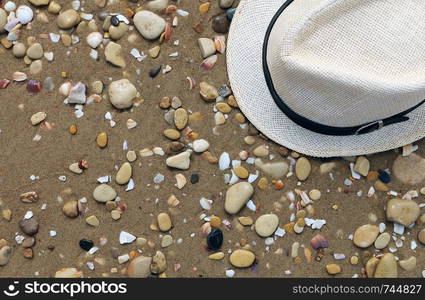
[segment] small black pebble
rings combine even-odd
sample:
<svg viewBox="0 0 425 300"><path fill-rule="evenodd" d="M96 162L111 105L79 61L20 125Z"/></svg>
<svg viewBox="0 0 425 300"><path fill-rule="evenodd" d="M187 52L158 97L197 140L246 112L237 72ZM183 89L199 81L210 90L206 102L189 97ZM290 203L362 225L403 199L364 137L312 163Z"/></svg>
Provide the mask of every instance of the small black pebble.
<svg viewBox="0 0 425 300"><path fill-rule="evenodd" d="M81 239L79 243L79 245L83 250L88 251L94 246L94 245L93 241L85 239Z"/></svg>
<svg viewBox="0 0 425 300"><path fill-rule="evenodd" d="M220 249L222 245L223 241L223 234L221 230L219 229L213 229L207 237L207 244L209 249L213 251Z"/></svg>
<svg viewBox="0 0 425 300"><path fill-rule="evenodd" d="M195 184L199 182L199 175L195 173L194 172L191 176L190 180L192 184Z"/></svg>
<svg viewBox="0 0 425 300"><path fill-rule="evenodd" d="M230 23L226 15L217 15L219 16L215 16L212 20L212 27L215 32L219 33L226 34L229 30Z"/></svg>
<svg viewBox="0 0 425 300"><path fill-rule="evenodd" d="M378 170L379 176L378 174L378 179L382 181L382 182L386 184L390 182L391 180L390 174L384 170Z"/></svg>
<svg viewBox="0 0 425 300"><path fill-rule="evenodd" d="M120 22L117 16L113 15L110 20L112 25L114 26L118 26Z"/></svg>
<svg viewBox="0 0 425 300"><path fill-rule="evenodd" d="M151 78L155 78L159 73L161 69L161 66L159 66L154 68L153 68L149 71L149 75Z"/></svg>

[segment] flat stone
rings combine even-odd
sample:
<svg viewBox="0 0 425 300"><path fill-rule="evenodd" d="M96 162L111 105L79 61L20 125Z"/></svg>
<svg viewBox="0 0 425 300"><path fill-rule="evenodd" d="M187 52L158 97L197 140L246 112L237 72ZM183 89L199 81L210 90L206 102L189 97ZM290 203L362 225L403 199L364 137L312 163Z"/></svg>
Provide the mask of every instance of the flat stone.
<svg viewBox="0 0 425 300"><path fill-rule="evenodd" d="M373 244L377 238L379 233L379 227L375 225L367 224L361 226L357 228L354 234L353 241L355 245L361 248L367 248Z"/></svg>
<svg viewBox="0 0 425 300"><path fill-rule="evenodd" d="M20 42L17 42L13 47L12 52L15 57L20 58L24 57L26 54L26 47L24 43ZM0 23L0 34L1 32L1 28L2 28ZM0 10L0 16L1 14L1 8Z"/></svg>
<svg viewBox="0 0 425 300"><path fill-rule="evenodd" d="M363 156L359 156L356 160L356 162L354 166L354 171L365 177L367 177L370 170L370 164L369 160L365 157Z"/></svg>
<svg viewBox="0 0 425 300"><path fill-rule="evenodd" d="M117 194L115 190L113 188L106 184L102 184L98 186L97 186L94 191L93 193L93 197L96 201L104 203L114 200L117 196Z"/></svg>
<svg viewBox="0 0 425 300"><path fill-rule="evenodd" d="M40 60L35 60L30 64L29 73L33 75L38 74L42 71L42 61Z"/></svg>
<svg viewBox="0 0 425 300"><path fill-rule="evenodd" d="M126 155L126 157L129 162L133 162L137 160L137 155L135 151L131 150L132 151L128 151Z"/></svg>
<svg viewBox="0 0 425 300"><path fill-rule="evenodd" d="M149 1L146 5L146 7L148 10L155 11L160 11L164 10L167 6L168 4L168 0L151 0L153 1Z"/></svg>
<svg viewBox="0 0 425 300"><path fill-rule="evenodd" d="M25 238L22 244L22 247L25 248L29 248L34 246L35 245L35 241L36 241L34 237L28 237L26 238Z"/></svg>
<svg viewBox="0 0 425 300"><path fill-rule="evenodd" d="M245 268L249 267L254 263L255 259L255 254L252 252L248 250L242 249L238 249L234 251L233 251L230 256L230 263L234 266L238 268Z"/></svg>
<svg viewBox="0 0 425 300"><path fill-rule="evenodd" d="M216 52L216 49L215 44L213 40L208 38L199 38L198 40L198 44L201 51L201 54L203 58L206 58L212 55Z"/></svg>
<svg viewBox="0 0 425 300"><path fill-rule="evenodd" d="M253 221L251 217L239 217L238 220L239 221L241 225L246 226L251 226L253 223Z"/></svg>
<svg viewBox="0 0 425 300"><path fill-rule="evenodd" d="M172 227L172 222L170 216L166 213L161 213L157 216L157 220L159 228L161 231L165 232L169 231Z"/></svg>
<svg viewBox="0 0 425 300"><path fill-rule="evenodd" d="M394 255L391 253L387 253L382 256L376 268L374 276L376 278L398 278L397 262Z"/></svg>
<svg viewBox="0 0 425 300"><path fill-rule="evenodd" d="M22 231L26 234L30 236L32 236L36 234L38 232L39 228L39 224L37 220L33 217L34 218L27 219L23 219L19 221L19 226Z"/></svg>
<svg viewBox="0 0 425 300"><path fill-rule="evenodd" d="M159 16L152 12L145 10L141 10L135 14L133 18L134 24L137 29L144 38L149 40L153 40L158 38L164 32L166 24L165 20Z"/></svg>
<svg viewBox="0 0 425 300"><path fill-rule="evenodd" d="M161 243L161 247L164 248L171 246L173 243L173 237L170 235L166 235L162 238Z"/></svg>
<svg viewBox="0 0 425 300"><path fill-rule="evenodd" d="M56 20L58 26L62 29L69 29L73 27L79 23L80 19L78 12L73 9L69 9L59 14L59 15Z"/></svg>
<svg viewBox="0 0 425 300"><path fill-rule="evenodd" d="M383 249L387 247L389 242L390 242L391 236L389 233L385 232L381 234L377 237L377 238L374 243L374 247L379 250Z"/></svg>
<svg viewBox="0 0 425 300"><path fill-rule="evenodd" d="M108 136L106 132L103 132L99 133L99 134L96 139L96 142L100 148L103 148L107 146L108 140Z"/></svg>
<svg viewBox="0 0 425 300"><path fill-rule="evenodd" d="M133 104L133 100L137 95L137 90L135 86L127 79L120 79L122 80L115 81L111 83L108 90L109 94L109 99L111 103L115 108L120 109L124 109L131 108Z"/></svg>
<svg viewBox="0 0 425 300"><path fill-rule="evenodd" d="M41 6L48 5L50 1L50 0L28 0L29 2L35 6Z"/></svg>
<svg viewBox="0 0 425 300"><path fill-rule="evenodd" d="M87 217L85 221L86 221L87 224L92 226L95 227L99 226L100 224L99 220L96 216L92 215L92 216Z"/></svg>
<svg viewBox="0 0 425 300"><path fill-rule="evenodd" d="M260 145L262 146L259 146L253 150L253 154L258 157L265 157L269 155L269 151L267 147L264 145Z"/></svg>
<svg viewBox="0 0 425 300"><path fill-rule="evenodd" d="M181 130L185 128L188 122L188 113L184 108L180 108L176 110L174 114L174 123L177 129Z"/></svg>
<svg viewBox="0 0 425 300"><path fill-rule="evenodd" d="M190 159L191 153L187 151L183 152L174 156L167 158L166 163L168 167L179 169L186 170L190 168Z"/></svg>
<svg viewBox="0 0 425 300"><path fill-rule="evenodd" d="M105 50L105 59L113 65L121 68L125 68L126 67L126 63L122 55L122 49L121 45L118 44L113 42L110 42L106 45Z"/></svg>
<svg viewBox="0 0 425 300"><path fill-rule="evenodd" d="M272 235L276 230L279 224L279 218L277 215L273 214L266 214L261 216L256 220L255 225L255 230L258 235L262 237L268 237Z"/></svg>
<svg viewBox="0 0 425 300"><path fill-rule="evenodd" d="M288 163L284 162L275 162L265 163L259 158L258 157L255 161L255 166L265 173L276 179L284 177L288 172L289 168Z"/></svg>
<svg viewBox="0 0 425 300"><path fill-rule="evenodd" d="M400 181L405 184L412 185L417 185L421 183L425 180L425 161L422 157L415 153L413 153L408 156L404 157L401 155L398 156L394 162L392 171L395 177Z"/></svg>
<svg viewBox="0 0 425 300"><path fill-rule="evenodd" d="M207 151L210 145L209 142L204 139L198 139L194 141L193 142L193 150L198 153L201 153Z"/></svg>
<svg viewBox="0 0 425 300"><path fill-rule="evenodd" d="M164 272L167 268L167 264L165 256L161 251L157 251L155 255L153 256L151 266L151 272L154 274L160 274Z"/></svg>
<svg viewBox="0 0 425 300"><path fill-rule="evenodd" d="M421 244L425 245L425 229L422 229L418 234L418 239Z"/></svg>
<svg viewBox="0 0 425 300"><path fill-rule="evenodd" d="M224 207L227 213L231 214L235 214L239 212L245 205L253 194L254 193L254 189L250 183L246 182L240 182L233 185L227 190L226 194Z"/></svg>
<svg viewBox="0 0 425 300"><path fill-rule="evenodd" d="M328 264L326 267L326 269L327 273L331 275L335 275L341 272L341 267L339 265L335 264Z"/></svg>
<svg viewBox="0 0 425 300"><path fill-rule="evenodd" d="M77 217L79 215L78 208L78 202L74 200L70 200L72 201L67 201L64 205L62 210L64 214L68 217L73 218Z"/></svg>
<svg viewBox="0 0 425 300"><path fill-rule="evenodd" d="M123 185L128 183L132 175L132 167L130 163L128 162L124 162L118 171L116 175L115 180L117 184Z"/></svg>
<svg viewBox="0 0 425 300"><path fill-rule="evenodd" d="M207 102L211 102L217 100L215 99L219 97L219 94L217 88L212 85L204 81L200 83L200 94L203 100Z"/></svg>
<svg viewBox="0 0 425 300"><path fill-rule="evenodd" d="M44 112L37 112L31 116L31 124L35 126L44 121L47 116L48 115Z"/></svg>
<svg viewBox="0 0 425 300"><path fill-rule="evenodd" d="M127 276L131 278L147 278L151 273L151 269L152 257L138 256L131 261L127 267Z"/></svg>
<svg viewBox="0 0 425 300"><path fill-rule="evenodd" d="M295 171L297 178L301 181L305 181L308 177L310 175L311 169L311 165L308 159L304 157L302 157L298 159L295 166Z"/></svg>
<svg viewBox="0 0 425 300"><path fill-rule="evenodd" d="M386 212L386 216L387 220L398 223L404 226L408 226L413 223L417 220L420 214L420 209L418 204L414 200L406 199L402 199L394 198L387 202Z"/></svg>
<svg viewBox="0 0 425 300"><path fill-rule="evenodd" d="M209 259L214 260L222 260L225 256L226 255L222 252L217 252L215 253L214 253L208 256Z"/></svg>
<svg viewBox="0 0 425 300"><path fill-rule="evenodd" d="M0 266L4 266L5 265L9 262L12 252L12 248L8 246L2 246L0 250Z"/></svg>
<svg viewBox="0 0 425 300"><path fill-rule="evenodd" d="M37 60L43 58L44 54L44 51L42 45L39 43L34 43L27 49L26 53L28 57L34 60Z"/></svg>
<svg viewBox="0 0 425 300"><path fill-rule="evenodd" d="M5 32L4 28L7 23L7 16L8 16L6 11L2 8L0 8L0 33L4 33Z"/></svg>
<svg viewBox="0 0 425 300"><path fill-rule="evenodd" d="M412 256L411 256L407 259L401 260L399 261L399 265L403 270L408 271L412 271L416 268L417 262L417 261L416 257Z"/></svg>

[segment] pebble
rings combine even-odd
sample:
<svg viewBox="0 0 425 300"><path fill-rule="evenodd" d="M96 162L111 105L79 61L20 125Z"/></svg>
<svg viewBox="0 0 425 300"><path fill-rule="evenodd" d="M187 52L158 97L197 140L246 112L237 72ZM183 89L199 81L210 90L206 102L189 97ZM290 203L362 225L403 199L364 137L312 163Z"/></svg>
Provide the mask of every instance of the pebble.
<svg viewBox="0 0 425 300"><path fill-rule="evenodd" d="M122 49L121 45L118 44L113 42L110 42L106 45L105 50L105 59L113 65L121 68L125 68L126 67L126 63L123 57L122 56Z"/></svg>
<svg viewBox="0 0 425 300"><path fill-rule="evenodd" d="M207 245L209 250L215 251L220 249L223 243L223 234L221 230L217 228L213 229L212 229L210 233L207 236Z"/></svg>
<svg viewBox="0 0 425 300"><path fill-rule="evenodd" d="M166 235L162 238L161 243L161 247L164 248L171 246L173 243L173 237L170 235Z"/></svg>
<svg viewBox="0 0 425 300"><path fill-rule="evenodd" d="M122 80L115 81L111 83L108 90L109 94L109 99L112 105L118 109L126 109L132 107L133 103L133 99L137 96L137 90L135 86L127 79L120 79Z"/></svg>
<svg viewBox="0 0 425 300"><path fill-rule="evenodd" d="M421 244L425 245L425 229L422 229L418 234L418 239Z"/></svg>
<svg viewBox="0 0 425 300"><path fill-rule="evenodd" d="M241 268L245 268L249 267L254 263L255 259L255 254L252 252L248 250L242 249L238 249L234 251L233 251L230 256L230 262L234 267Z"/></svg>
<svg viewBox="0 0 425 300"><path fill-rule="evenodd" d="M80 248L86 251L89 251L94 245L93 241L86 239L81 239L79 242L79 244Z"/></svg>
<svg viewBox="0 0 425 300"><path fill-rule="evenodd" d="M308 195L309 195L309 197L313 200L319 200L321 197L321 192L319 190L315 189L314 189L310 191Z"/></svg>
<svg viewBox="0 0 425 300"><path fill-rule="evenodd" d="M331 275L335 275L341 272L341 267L339 265L335 264L328 264L326 267L326 269L327 273Z"/></svg>
<svg viewBox="0 0 425 300"><path fill-rule="evenodd" d="M150 69L148 75L149 73L149 77L154 78L160 73L162 66L160 65L155 67L154 67Z"/></svg>
<svg viewBox="0 0 425 300"><path fill-rule="evenodd" d="M367 224L361 226L357 228L354 234L353 241L355 245L361 248L367 248L373 244L377 238L379 233L379 227L375 225Z"/></svg>
<svg viewBox="0 0 425 300"><path fill-rule="evenodd" d="M68 217L72 218L76 218L79 214L78 209L78 202L74 200L67 201L64 205L62 210L64 214Z"/></svg>
<svg viewBox="0 0 425 300"><path fill-rule="evenodd" d="M208 150L210 146L209 142L204 139L198 139L193 142L193 150L198 153L200 153L204 152Z"/></svg>
<svg viewBox="0 0 425 300"><path fill-rule="evenodd" d="M8 246L4 246L0 248L0 266L2 266L6 265L9 261L12 253L12 248Z"/></svg>
<svg viewBox="0 0 425 300"><path fill-rule="evenodd" d="M177 129L181 130L185 128L187 124L188 120L188 113L184 108L180 108L176 110L174 114L174 123Z"/></svg>
<svg viewBox="0 0 425 300"><path fill-rule="evenodd" d="M224 9L230 8L233 4L234 0L220 0L219 2L219 6Z"/></svg>
<svg viewBox="0 0 425 300"><path fill-rule="evenodd" d="M31 236L35 235L38 231L39 229L39 225L38 221L34 218L29 218L31 219L23 219L19 221L19 226L22 231L26 234L30 236Z"/></svg>
<svg viewBox="0 0 425 300"><path fill-rule="evenodd" d="M220 14L222 15L215 16L212 20L212 27L215 32L225 34L229 31L230 22L225 14Z"/></svg>
<svg viewBox="0 0 425 300"><path fill-rule="evenodd" d="M236 175L237 176L242 179L245 179L249 177L249 173L247 169L241 166L237 166L233 168L234 171Z"/></svg>
<svg viewBox="0 0 425 300"><path fill-rule="evenodd" d="M279 218L277 215L273 214L266 214L261 216L256 220L255 225L255 230L258 235L262 237L268 237L272 235L276 230L279 224Z"/></svg>
<svg viewBox="0 0 425 300"><path fill-rule="evenodd" d="M167 6L168 4L168 0L151 0L153 1L149 1L146 5L147 10L158 11L164 10Z"/></svg>
<svg viewBox="0 0 425 300"><path fill-rule="evenodd" d="M172 168L180 169L182 170L186 170L190 168L190 159L191 153L187 151L183 152L174 156L172 156L166 159L166 165Z"/></svg>
<svg viewBox="0 0 425 300"><path fill-rule="evenodd" d="M85 220L87 224L92 226L95 227L99 226L100 225L100 221L99 220L96 216L92 215L92 216L87 217Z"/></svg>
<svg viewBox="0 0 425 300"><path fill-rule="evenodd" d="M95 49L102 43L103 39L103 35L99 32L91 32L87 37L86 39L87 43L91 48Z"/></svg>
<svg viewBox="0 0 425 300"><path fill-rule="evenodd" d="M56 272L54 277L57 278L80 278L83 276L83 272L79 271L75 268L62 268Z"/></svg>
<svg viewBox="0 0 425 300"><path fill-rule="evenodd" d="M405 184L412 185L417 185L421 183L425 180L425 161L422 157L415 153L413 153L408 156L404 157L401 155L398 156L394 162L392 170L395 177L400 181Z"/></svg>
<svg viewBox="0 0 425 300"><path fill-rule="evenodd" d="M382 256L382 257L376 267L376 269L374 275L375 278L397 278L398 276L397 266L397 262L394 255L391 253L387 253Z"/></svg>
<svg viewBox="0 0 425 300"><path fill-rule="evenodd" d="M369 160L365 157L363 156L359 156L356 160L354 167L354 171L365 177L367 177L368 174L370 170L370 164Z"/></svg>
<svg viewBox="0 0 425 300"><path fill-rule="evenodd" d="M25 56L26 54L26 48L25 44L21 42L17 42L13 47L12 51L14 56L18 58L21 58Z"/></svg>
<svg viewBox="0 0 425 300"><path fill-rule="evenodd" d="M44 53L42 45L39 43L35 43L29 47L26 52L27 56L32 59L35 60L40 59L43 57Z"/></svg>
<svg viewBox="0 0 425 300"><path fill-rule="evenodd" d="M37 125L43 121L44 121L47 115L45 112L40 112L33 114L31 117L31 124L35 126L36 125Z"/></svg>
<svg viewBox="0 0 425 300"><path fill-rule="evenodd" d="M86 86L82 82L78 82L78 83L72 85L70 90L69 95L67 99L69 104L84 104L86 101Z"/></svg>
<svg viewBox="0 0 425 300"><path fill-rule="evenodd" d="M165 129L163 133L165 137L166 137L171 140L176 140L180 139L181 135L179 131L175 129Z"/></svg>
<svg viewBox="0 0 425 300"><path fill-rule="evenodd" d="M124 162L118 171L116 175L115 180L117 184L123 185L128 183L132 175L132 167L130 163L128 162Z"/></svg>
<svg viewBox="0 0 425 300"><path fill-rule="evenodd" d="M379 250L383 249L387 247L390 241L391 237L389 233L385 232L383 233L381 233L377 238L374 243L374 247Z"/></svg>
<svg viewBox="0 0 425 300"><path fill-rule="evenodd" d="M73 9L69 9L59 14L59 15L56 19L57 25L62 29L69 29L73 27L79 23L80 19L78 12Z"/></svg>
<svg viewBox="0 0 425 300"><path fill-rule="evenodd" d="M110 186L106 184L102 184L98 186L97 186L94 191L93 193L93 197L96 201L104 203L114 200L117 196L117 194L115 190Z"/></svg>
<svg viewBox="0 0 425 300"><path fill-rule="evenodd" d="M107 146L108 140L108 136L106 132L102 132L97 136L96 141L97 145L101 148L105 148Z"/></svg>
<svg viewBox="0 0 425 300"><path fill-rule="evenodd" d="M267 147L264 145L260 145L262 146L259 146L253 150L253 154L258 157L265 157L269 155L269 151Z"/></svg>
<svg viewBox="0 0 425 300"><path fill-rule="evenodd" d="M151 58L157 58L159 55L161 49L160 46L156 46L148 50L148 53Z"/></svg>
<svg viewBox="0 0 425 300"><path fill-rule="evenodd" d="M151 272L154 274L160 274L164 272L167 268L167 264L165 256L161 251L157 251L155 255L152 258L151 268Z"/></svg>
<svg viewBox="0 0 425 300"><path fill-rule="evenodd" d="M408 199L401 199L395 198L387 201L386 212L386 217L388 221L395 222L404 226L408 226L413 223L417 220L420 214L420 210L419 206L415 201Z"/></svg>
<svg viewBox="0 0 425 300"><path fill-rule="evenodd" d="M310 175L311 169L311 165L308 159L304 157L302 157L298 159L295 166L295 171L297 178L301 181L305 181L308 177Z"/></svg>
<svg viewBox="0 0 425 300"><path fill-rule="evenodd" d="M0 33L1 33L5 32L4 28L7 23L8 22L7 17L8 16L6 11L2 8L0 8Z"/></svg>
<svg viewBox="0 0 425 300"><path fill-rule="evenodd" d="M25 238L22 244L22 247L25 248L29 248L34 246L35 245L35 241L36 241L34 237L28 237L26 238Z"/></svg>
<svg viewBox="0 0 425 300"><path fill-rule="evenodd" d="M198 40L198 44L201 51L201 54L203 58L206 58L212 55L216 52L216 49L215 44L213 40L208 38L199 38Z"/></svg>
<svg viewBox="0 0 425 300"><path fill-rule="evenodd" d="M41 6L48 5L50 1L51 0L28 0L30 3L36 6Z"/></svg>
<svg viewBox="0 0 425 300"><path fill-rule="evenodd" d="M25 25L31 22L33 19L34 14L32 9L28 6L24 5L20 5L17 9L16 12L16 16L19 21L22 25Z"/></svg>
<svg viewBox="0 0 425 300"><path fill-rule="evenodd" d="M33 75L40 73L42 70L42 61L40 60L36 60L32 62L29 69L29 73Z"/></svg>
<svg viewBox="0 0 425 300"><path fill-rule="evenodd" d="M399 261L399 265L403 270L408 271L413 271L416 267L417 261L416 257L412 256L411 256L407 259L401 260Z"/></svg>
<svg viewBox="0 0 425 300"><path fill-rule="evenodd" d="M170 216L166 213L161 213L157 216L157 220L159 228L162 232L166 232L170 230L172 227L172 222Z"/></svg>
<svg viewBox="0 0 425 300"><path fill-rule="evenodd" d="M240 182L233 185L227 190L226 194L224 207L227 213L232 214L237 214L245 205L253 194L254 190L253 186L249 183L245 182Z"/></svg>
<svg viewBox="0 0 425 300"><path fill-rule="evenodd" d="M127 267L127 276L131 278L147 278L151 273L151 269L152 257L138 256L131 261Z"/></svg>
<svg viewBox="0 0 425 300"><path fill-rule="evenodd" d="M165 20L159 16L152 12L145 10L141 10L134 15L133 20L135 26L140 33L145 39L152 40L156 39L164 32L166 24Z"/></svg>
<svg viewBox="0 0 425 300"><path fill-rule="evenodd" d="M222 260L225 256L226 255L222 252L218 252L213 254L212 254L208 256L209 259L214 260Z"/></svg>
<svg viewBox="0 0 425 300"><path fill-rule="evenodd" d="M135 151L128 151L126 155L126 157L129 162L133 162L137 160L137 155Z"/></svg>
<svg viewBox="0 0 425 300"><path fill-rule="evenodd" d="M219 96L219 94L217 88L210 84L206 82L201 82L199 86L200 86L200 94L203 100L208 102L215 101Z"/></svg>
<svg viewBox="0 0 425 300"><path fill-rule="evenodd" d="M261 159L257 158L259 159L255 159L255 166L267 174L276 179L284 177L288 172L289 168L288 163L284 162L276 162L264 163Z"/></svg>
<svg viewBox="0 0 425 300"><path fill-rule="evenodd" d="M127 32L129 29L129 25L123 22L120 22L118 26L112 26L109 28L109 32L110 36L113 40L118 40L122 38Z"/></svg>

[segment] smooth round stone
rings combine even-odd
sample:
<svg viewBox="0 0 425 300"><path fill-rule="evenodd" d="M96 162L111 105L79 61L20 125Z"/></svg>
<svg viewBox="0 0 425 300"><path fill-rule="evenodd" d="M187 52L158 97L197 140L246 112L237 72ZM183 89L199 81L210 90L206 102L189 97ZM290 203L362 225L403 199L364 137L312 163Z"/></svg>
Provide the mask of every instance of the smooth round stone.
<svg viewBox="0 0 425 300"><path fill-rule="evenodd" d="M4 27L7 23L7 13L4 9L0 8L0 33L1 33L5 32Z"/></svg>
<svg viewBox="0 0 425 300"><path fill-rule="evenodd" d="M171 246L173 243L173 237L170 235L166 235L162 238L161 243L161 247L164 248Z"/></svg>
<svg viewBox="0 0 425 300"><path fill-rule="evenodd" d="M135 86L127 79L123 79L116 81L112 82L109 87L109 100L113 106L119 109L126 109L132 107L133 103L133 99L137 96L137 90Z"/></svg>
<svg viewBox="0 0 425 300"><path fill-rule="evenodd" d="M277 215L273 214L266 214L261 216L256 220L255 225L255 230L258 235L262 237L268 237L272 235L276 230L279 224L279 219Z"/></svg>
<svg viewBox="0 0 425 300"><path fill-rule="evenodd" d="M258 147L253 150L253 154L258 157L265 157L269 155L269 151L267 147L264 145L262 145Z"/></svg>
<svg viewBox="0 0 425 300"><path fill-rule="evenodd" d="M401 260L399 261L399 265L403 270L408 271L412 271L416 268L417 262L417 261L416 257L412 256L407 259Z"/></svg>
<svg viewBox="0 0 425 300"><path fill-rule="evenodd" d="M375 225L367 224L361 226L357 228L354 234L353 241L355 245L361 248L366 248L370 246L374 243L378 236L379 232L379 227Z"/></svg>
<svg viewBox="0 0 425 300"><path fill-rule="evenodd" d="M174 114L174 123L177 129L181 130L185 128L187 124L188 120L188 112L184 108L180 108L176 110Z"/></svg>
<svg viewBox="0 0 425 300"><path fill-rule="evenodd" d="M156 274L160 274L164 272L167 268L167 264L165 256L161 251L157 251L155 255L152 258L151 269L151 273Z"/></svg>
<svg viewBox="0 0 425 300"><path fill-rule="evenodd" d="M397 278L398 276L397 266L397 262L394 255L391 253L387 253L383 255L383 256L380 260L376 268L374 276L376 278Z"/></svg>
<svg viewBox="0 0 425 300"><path fill-rule="evenodd" d="M26 54L26 47L24 43L18 42L13 47L12 51L14 56L18 58L21 58L25 56Z"/></svg>
<svg viewBox="0 0 425 300"><path fill-rule="evenodd" d="M78 202L74 200L72 200L67 202L66 202L63 207L63 212L67 217L74 218L78 216L79 215L78 208Z"/></svg>
<svg viewBox="0 0 425 300"><path fill-rule="evenodd" d="M356 161L355 165L354 166L354 171L365 177L367 177L368 174L370 169L370 164L369 160L365 157L363 156L359 156Z"/></svg>
<svg viewBox="0 0 425 300"><path fill-rule="evenodd" d="M101 132L96 138L96 142L100 148L103 148L107 146L108 140L108 136L106 132Z"/></svg>
<svg viewBox="0 0 425 300"><path fill-rule="evenodd" d="M225 14L220 14L222 15L215 16L212 20L212 28L215 32L225 34L229 31L230 22Z"/></svg>
<svg viewBox="0 0 425 300"><path fill-rule="evenodd" d="M209 250L215 251L221 248L221 247L223 243L223 234L221 230L217 228L215 228L208 234L207 239L207 245Z"/></svg>
<svg viewBox="0 0 425 300"><path fill-rule="evenodd" d="M215 101L219 96L219 95L218 91L216 87L204 81L199 84L200 90L200 94L203 100L207 102Z"/></svg>
<svg viewBox="0 0 425 300"><path fill-rule="evenodd" d="M295 171L297 178L301 181L305 181L308 177L310 175L311 169L311 165L308 159L304 157L302 157L298 159L295 166Z"/></svg>
<svg viewBox="0 0 425 300"><path fill-rule="evenodd" d="M159 16L152 12L145 10L141 10L134 15L133 19L135 26L140 33L145 39L152 40L157 39L161 35L165 28L166 24L165 20Z"/></svg>
<svg viewBox="0 0 425 300"><path fill-rule="evenodd" d="M45 112L38 112L32 115L30 120L32 125L36 125L40 123L45 120L45 119L47 115Z"/></svg>
<svg viewBox="0 0 425 300"><path fill-rule="evenodd" d="M404 157L400 154L394 162L392 171L395 177L400 181L405 184L413 185L417 185L421 183L425 180L425 161L422 157L415 153L413 153L408 156Z"/></svg>
<svg viewBox="0 0 425 300"><path fill-rule="evenodd" d="M123 185L128 183L132 175L132 167L130 163L128 162L124 162L118 171L115 178L116 183Z"/></svg>
<svg viewBox="0 0 425 300"><path fill-rule="evenodd" d="M59 15L56 20L58 26L62 29L69 29L73 27L78 23L80 19L79 15L75 10L71 9L69 9L59 14Z"/></svg>
<svg viewBox="0 0 425 300"><path fill-rule="evenodd" d="M162 232L166 232L170 230L172 227L172 222L170 216L166 213L161 213L157 216L157 220L159 228Z"/></svg>
<svg viewBox="0 0 425 300"><path fill-rule="evenodd" d="M8 246L3 246L0 250L0 266L4 266L5 265L9 262L12 252L12 248Z"/></svg>
<svg viewBox="0 0 425 300"><path fill-rule="evenodd" d="M418 239L421 244L425 245L425 229L422 229L418 234Z"/></svg>
<svg viewBox="0 0 425 300"><path fill-rule="evenodd" d="M39 43L35 43L29 47L26 52L27 56L32 59L34 60L41 59L44 55L44 51L42 45Z"/></svg>
<svg viewBox="0 0 425 300"><path fill-rule="evenodd" d="M86 239L81 239L79 242L79 244L80 248L86 251L89 251L94 245L93 241Z"/></svg>
<svg viewBox="0 0 425 300"><path fill-rule="evenodd" d="M309 193L309 197L313 200L319 200L321 197L321 192L319 190L315 189L311 190Z"/></svg>
<svg viewBox="0 0 425 300"><path fill-rule="evenodd" d="M42 61L40 60L36 60L32 62L29 69L30 74L37 74L41 72L42 70Z"/></svg>
<svg viewBox="0 0 425 300"><path fill-rule="evenodd" d="M147 278L151 273L151 269L152 257L138 256L131 261L127 267L127 276L131 278Z"/></svg>
<svg viewBox="0 0 425 300"><path fill-rule="evenodd" d="M387 247L389 242L390 242L391 237L389 233L385 232L381 234L377 238L374 243L374 247L379 250L383 249Z"/></svg>
<svg viewBox="0 0 425 300"><path fill-rule="evenodd" d="M180 132L178 130L174 129L165 129L163 133L165 134L163 135L169 139L174 140L178 140L181 136Z"/></svg>
<svg viewBox="0 0 425 300"><path fill-rule="evenodd" d="M387 202L386 212L386 216L387 220L398 223L404 226L408 226L413 223L417 220L420 214L420 210L419 206L415 201L408 199L402 199L394 198Z"/></svg>
<svg viewBox="0 0 425 300"><path fill-rule="evenodd" d="M26 238L25 238L22 244L22 247L25 248L29 248L34 246L35 245L35 241L36 241L34 237L28 237Z"/></svg>
<svg viewBox="0 0 425 300"><path fill-rule="evenodd" d="M114 200L117 196L117 194L115 190L113 188L106 184L102 184L98 186L97 186L94 191L93 193L93 197L96 201L104 203Z"/></svg>
<svg viewBox="0 0 425 300"><path fill-rule="evenodd" d="M284 177L288 172L289 171L289 167L288 163L284 162L265 163L260 159L259 158L255 160L255 166L265 173L276 179Z"/></svg>
<svg viewBox="0 0 425 300"><path fill-rule="evenodd" d="M254 263L255 259L255 254L252 252L248 250L242 249L238 249L234 251L233 251L231 255L230 256L230 263L234 266L238 268L245 268L249 267Z"/></svg>
<svg viewBox="0 0 425 300"><path fill-rule="evenodd" d="M50 0L28 0L29 2L35 6L41 6L48 5L50 1Z"/></svg>
<svg viewBox="0 0 425 300"><path fill-rule="evenodd" d="M122 38L129 29L129 25L123 22L120 22L118 26L112 26L109 28L109 32L110 36L113 40L118 40Z"/></svg>
<svg viewBox="0 0 425 300"><path fill-rule="evenodd" d="M193 150L198 153L201 153L207 151L210 145L209 142L204 139L198 139L193 142Z"/></svg>
<svg viewBox="0 0 425 300"><path fill-rule="evenodd" d="M103 39L103 35L99 32L92 32L87 36L86 40L88 44L91 48L95 49L102 43Z"/></svg>
<svg viewBox="0 0 425 300"><path fill-rule="evenodd" d="M183 152L174 156L167 158L166 163L166 165L172 168L180 169L182 170L186 170L190 168L190 159L191 153L186 151L184 152Z"/></svg>
<svg viewBox="0 0 425 300"><path fill-rule="evenodd" d="M328 264L326 267L326 269L327 273L331 275L335 275L341 272L341 267L339 265L335 264Z"/></svg>
<svg viewBox="0 0 425 300"><path fill-rule="evenodd" d="M233 185L227 190L226 194L224 207L227 213L231 214L235 214L239 212L245 205L253 194L254 190L253 186L247 182L241 182Z"/></svg>
<svg viewBox="0 0 425 300"><path fill-rule="evenodd" d="M39 227L39 223L38 222L35 218L30 218L32 219L23 219L19 221L19 226L22 231L26 234L30 236L31 236L35 235L38 231Z"/></svg>
<svg viewBox="0 0 425 300"><path fill-rule="evenodd" d="M230 8L233 4L234 0L220 0L219 3L220 7L224 9Z"/></svg>
<svg viewBox="0 0 425 300"><path fill-rule="evenodd" d="M168 0L151 0L153 1L149 1L146 5L146 7L148 10L155 11L159 11L163 10L167 7L168 3Z"/></svg>
<svg viewBox="0 0 425 300"><path fill-rule="evenodd" d="M22 5L18 7L16 11L16 16L20 23L24 25L30 23L33 19L33 15L34 17L33 11L30 7L25 5Z"/></svg>

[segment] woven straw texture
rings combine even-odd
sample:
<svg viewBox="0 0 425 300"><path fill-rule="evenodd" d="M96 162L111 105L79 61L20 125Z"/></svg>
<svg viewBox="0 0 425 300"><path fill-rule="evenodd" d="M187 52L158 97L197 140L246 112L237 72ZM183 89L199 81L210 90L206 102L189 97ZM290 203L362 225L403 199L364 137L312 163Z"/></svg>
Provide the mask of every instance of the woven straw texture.
<svg viewBox="0 0 425 300"><path fill-rule="evenodd" d="M320 123L336 126L355 126L399 113L425 99L425 44L425 1L413 0L398 1L394 0L295 0L284 12L272 31L267 59L275 87L285 103L298 113ZM285 1L281 0L241 0L230 28L227 57L229 79L240 108L252 123L262 132L276 142L303 154L319 157L348 156L376 153L406 145L420 139L425 136L425 105L408 114L410 121L388 126L368 134L356 136L329 136L316 133L300 127L287 118L276 105L270 94L265 81L262 66L262 49L265 33L272 18Z"/></svg>

